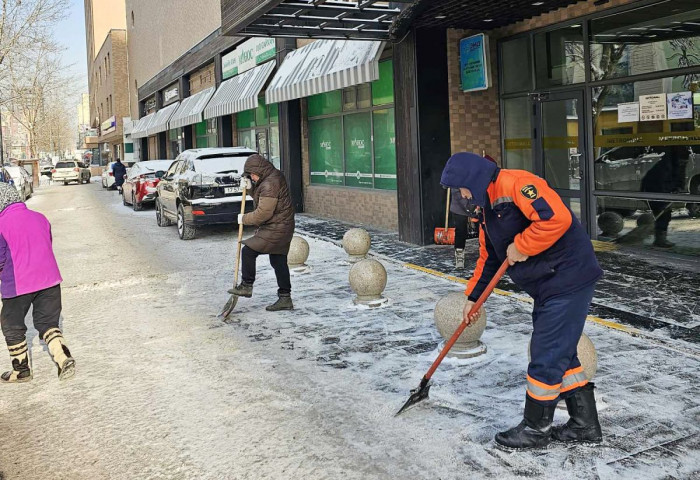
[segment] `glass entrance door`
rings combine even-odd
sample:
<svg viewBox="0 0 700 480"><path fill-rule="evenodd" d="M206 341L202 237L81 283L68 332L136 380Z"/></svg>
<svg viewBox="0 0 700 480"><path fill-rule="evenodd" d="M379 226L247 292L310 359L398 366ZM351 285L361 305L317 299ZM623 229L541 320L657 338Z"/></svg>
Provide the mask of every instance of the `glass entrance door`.
<svg viewBox="0 0 700 480"><path fill-rule="evenodd" d="M549 184L562 198L585 227L587 223L587 200L585 176L584 134L583 95L581 91L550 94L536 94L531 96L533 103L534 124L533 155L535 159L534 172L548 181Z"/></svg>
<svg viewBox="0 0 700 480"><path fill-rule="evenodd" d="M260 155L264 157L265 159L270 160L269 152L268 135L268 129L266 128L256 129L256 149Z"/></svg>

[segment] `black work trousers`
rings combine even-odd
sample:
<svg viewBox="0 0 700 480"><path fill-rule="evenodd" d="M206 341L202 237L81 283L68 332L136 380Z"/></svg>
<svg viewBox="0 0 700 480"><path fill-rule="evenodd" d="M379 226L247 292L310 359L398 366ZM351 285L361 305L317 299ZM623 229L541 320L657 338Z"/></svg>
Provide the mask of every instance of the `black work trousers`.
<svg viewBox="0 0 700 480"><path fill-rule="evenodd" d="M27 328L25 322L29 309L33 306L33 324L42 339L49 329L59 327L59 321L62 308L60 284L40 291L2 300L2 309L0 313L0 322L3 334L8 346L19 344L25 340Z"/></svg>
<svg viewBox="0 0 700 480"><path fill-rule="evenodd" d="M453 214L455 229L455 249L464 249L466 245L466 240L472 238L478 237L479 224L476 222L472 222L471 218L463 215Z"/></svg>
<svg viewBox="0 0 700 480"><path fill-rule="evenodd" d="M291 295L291 285L290 274L287 262L287 255L273 254L269 254L270 263L275 272L278 286L278 295ZM262 254L247 246L242 247L242 282L248 284L254 284L256 273L256 263L257 257Z"/></svg>

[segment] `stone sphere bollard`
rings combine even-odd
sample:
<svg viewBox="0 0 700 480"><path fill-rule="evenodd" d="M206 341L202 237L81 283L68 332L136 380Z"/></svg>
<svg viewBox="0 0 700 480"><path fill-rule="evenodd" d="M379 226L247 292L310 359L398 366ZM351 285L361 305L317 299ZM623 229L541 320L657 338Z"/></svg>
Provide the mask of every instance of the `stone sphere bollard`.
<svg viewBox="0 0 700 480"><path fill-rule="evenodd" d="M638 227L651 227L654 225L655 221L655 216L651 213L646 212L642 214L637 218L636 223Z"/></svg>
<svg viewBox="0 0 700 480"><path fill-rule="evenodd" d="M288 265L291 273L307 273L311 268L305 263L308 259L310 250L308 242L301 237L295 236L292 239L288 255Z"/></svg>
<svg viewBox="0 0 700 480"><path fill-rule="evenodd" d="M354 228L347 231L343 236L342 245L344 249L350 257L350 261L354 263L365 258L370 249L371 243L371 239L369 234L366 230L359 228Z"/></svg>
<svg viewBox="0 0 700 480"><path fill-rule="evenodd" d="M452 292L445 296L437 302L434 312L434 320L439 333L444 339L439 348L440 352L443 349L447 341L452 336L462 320L464 307L468 299L464 292ZM467 327L447 354L448 357L461 358L469 358L478 356L486 352L487 348L480 340L486 326L486 313L482 306L482 312L477 321L477 322Z"/></svg>
<svg viewBox="0 0 700 480"><path fill-rule="evenodd" d="M604 236L615 237L624 227L624 221L621 215L615 212L610 211L606 211L599 215L597 222Z"/></svg>
<svg viewBox="0 0 700 480"><path fill-rule="evenodd" d="M382 295L387 283L387 273L384 267L379 261L372 259L363 259L354 264L350 270L349 277L349 283L356 296L353 302L358 305L365 305L374 308L384 305L389 301Z"/></svg>
<svg viewBox="0 0 700 480"><path fill-rule="evenodd" d="M593 343L585 333L582 333L577 345L577 355L582 366L587 380L592 380L597 371L597 353ZM531 360L530 345L528 345L528 359Z"/></svg>

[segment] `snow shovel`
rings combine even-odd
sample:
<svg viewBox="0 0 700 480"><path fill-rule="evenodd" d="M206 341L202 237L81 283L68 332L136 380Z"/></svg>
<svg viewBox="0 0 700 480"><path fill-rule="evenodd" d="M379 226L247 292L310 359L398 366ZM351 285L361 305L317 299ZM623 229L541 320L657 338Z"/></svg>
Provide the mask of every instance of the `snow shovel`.
<svg viewBox="0 0 700 480"><path fill-rule="evenodd" d="M440 245L454 245L455 239L455 228L448 228L448 224L450 207L450 203L451 189L447 187L447 197L445 219L445 228L435 228L434 233L434 240L435 244Z"/></svg>
<svg viewBox="0 0 700 480"><path fill-rule="evenodd" d="M243 224L239 223L238 235L237 250L233 288L237 287L241 255L243 230ZM218 316L226 320L236 306L239 296L232 294L222 310ZM244 183L242 192L241 211L241 215L245 214L245 210L247 191L245 183Z"/></svg>
<svg viewBox="0 0 700 480"><path fill-rule="evenodd" d="M418 388L411 391L411 395L407 401L395 415L397 416L410 407L427 398L431 387L430 380L432 376L447 354L467 326L466 322L462 321L455 331L451 338L447 342L437 358L428 371L423 377ZM508 267L508 260L506 259L471 309L469 315L476 313L480 309L503 275Z"/></svg>

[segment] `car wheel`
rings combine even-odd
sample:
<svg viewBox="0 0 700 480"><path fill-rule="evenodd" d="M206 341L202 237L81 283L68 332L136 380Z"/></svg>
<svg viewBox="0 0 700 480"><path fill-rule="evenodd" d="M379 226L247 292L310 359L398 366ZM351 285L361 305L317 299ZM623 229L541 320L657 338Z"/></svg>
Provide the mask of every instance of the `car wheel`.
<svg viewBox="0 0 700 480"><path fill-rule="evenodd" d="M64 186L67 186L69 184L67 183L69 182L65 181L63 182Z"/></svg>
<svg viewBox="0 0 700 480"><path fill-rule="evenodd" d="M189 225L185 222L184 214L184 210L181 204L178 207L177 220L177 224L178 232L180 239L185 240L189 240L194 238L196 234L196 227Z"/></svg>
<svg viewBox="0 0 700 480"><path fill-rule="evenodd" d="M156 199L156 215L157 225L160 227L167 227L172 225L172 222L166 217L161 204L160 205L160 200Z"/></svg>
<svg viewBox="0 0 700 480"><path fill-rule="evenodd" d="M143 208L141 204L137 203L137 202L134 195L132 194L131 200L132 202L132 207L134 211L141 211Z"/></svg>
<svg viewBox="0 0 700 480"><path fill-rule="evenodd" d="M105 183L104 181L100 182L102 183L102 188L105 189L107 188Z"/></svg>

